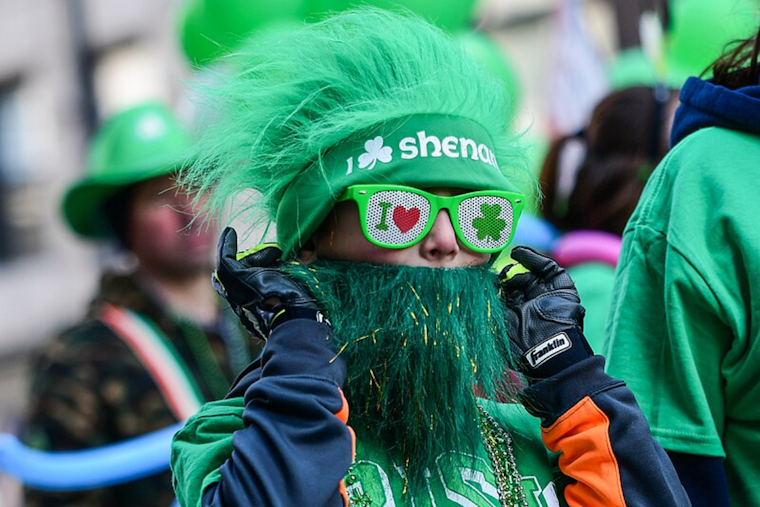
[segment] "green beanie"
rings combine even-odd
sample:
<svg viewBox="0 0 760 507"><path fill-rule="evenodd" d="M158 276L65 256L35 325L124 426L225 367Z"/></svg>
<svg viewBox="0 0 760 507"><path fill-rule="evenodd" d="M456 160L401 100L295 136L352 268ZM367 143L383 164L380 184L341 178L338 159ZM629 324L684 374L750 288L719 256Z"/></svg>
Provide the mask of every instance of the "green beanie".
<svg viewBox="0 0 760 507"><path fill-rule="evenodd" d="M513 108L503 84L488 74L453 38L420 18L374 9L362 9L343 13L322 22L297 28L286 35L255 38L230 60L241 71L203 97L219 121L211 123L198 143L197 161L184 175L184 183L210 192L209 207L219 213L231 199L254 189L260 195L235 208L235 215L252 212L254 218L277 224L277 239L287 257L295 254L321 224L346 186L359 183L391 183L422 187L452 187L470 189L499 189L515 191L518 180L531 181L523 151L508 130Z"/></svg>

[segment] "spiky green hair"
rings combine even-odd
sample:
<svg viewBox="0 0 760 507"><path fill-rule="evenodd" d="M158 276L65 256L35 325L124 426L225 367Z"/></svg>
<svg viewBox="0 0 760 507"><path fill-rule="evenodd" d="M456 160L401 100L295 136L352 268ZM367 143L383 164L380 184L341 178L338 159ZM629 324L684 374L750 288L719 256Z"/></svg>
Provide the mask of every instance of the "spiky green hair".
<svg viewBox="0 0 760 507"><path fill-rule="evenodd" d="M211 190L207 208L220 213L230 198L255 189L261 196L240 202L232 212L236 215L253 211L253 217L273 221L285 189L301 174L307 171L318 171L327 178L322 158L329 149L344 140L355 138L380 124L415 114L437 114L457 116L478 123L492 139L494 152L502 168L524 165L521 150L516 149L515 138L508 133L508 119L512 117L507 91L501 82L487 75L482 66L470 58L455 40L436 27L412 15L401 15L375 9L362 9L343 13L320 23L272 33L253 39L231 58L238 73L206 93L204 105L218 120L207 126L199 142L194 164L184 173L183 182L203 190ZM509 178L521 177L527 170L509 173Z"/></svg>

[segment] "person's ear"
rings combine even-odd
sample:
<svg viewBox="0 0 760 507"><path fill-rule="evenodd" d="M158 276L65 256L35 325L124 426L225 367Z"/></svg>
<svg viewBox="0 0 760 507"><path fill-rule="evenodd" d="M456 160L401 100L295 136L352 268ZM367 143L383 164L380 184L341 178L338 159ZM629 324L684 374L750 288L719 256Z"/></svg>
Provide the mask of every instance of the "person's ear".
<svg viewBox="0 0 760 507"><path fill-rule="evenodd" d="M317 259L317 245L316 232L309 239L302 247L299 251L297 255L298 261L304 264L309 264Z"/></svg>

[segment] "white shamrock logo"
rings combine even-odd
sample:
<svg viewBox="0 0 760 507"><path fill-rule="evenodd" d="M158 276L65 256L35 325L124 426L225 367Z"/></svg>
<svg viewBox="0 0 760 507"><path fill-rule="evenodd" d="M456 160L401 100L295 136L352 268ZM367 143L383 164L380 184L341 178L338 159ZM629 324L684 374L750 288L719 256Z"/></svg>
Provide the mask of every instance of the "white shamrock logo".
<svg viewBox="0 0 760 507"><path fill-rule="evenodd" d="M382 136L378 136L373 139L365 142L365 148L366 152L358 157L360 169L368 168L368 170L372 170L378 160L384 163L389 163L392 159L392 148L388 146L384 146L384 140Z"/></svg>

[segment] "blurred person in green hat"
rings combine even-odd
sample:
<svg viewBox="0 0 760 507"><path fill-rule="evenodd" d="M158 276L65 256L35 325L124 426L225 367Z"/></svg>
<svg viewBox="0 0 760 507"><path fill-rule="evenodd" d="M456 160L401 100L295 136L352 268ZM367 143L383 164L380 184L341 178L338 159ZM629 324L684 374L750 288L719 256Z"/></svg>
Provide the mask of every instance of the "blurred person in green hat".
<svg viewBox="0 0 760 507"><path fill-rule="evenodd" d="M76 233L89 240L115 240L134 267L126 273L107 270L84 320L55 338L37 358L24 431L25 440L34 447L58 451L90 448L114 443L172 425L190 416L206 401L224 396L237 373L257 354L257 344L246 336L236 317L214 292L208 278L213 266L213 245L218 233L216 226L191 227L197 194L176 189L173 173L185 165L191 145L190 136L166 106L150 102L118 113L104 123L91 143L87 175L67 190L62 203L63 218ZM169 506L173 498L170 472L107 488L63 494L31 490L26 491L26 505L110 505Z"/></svg>

